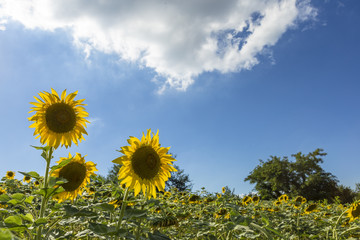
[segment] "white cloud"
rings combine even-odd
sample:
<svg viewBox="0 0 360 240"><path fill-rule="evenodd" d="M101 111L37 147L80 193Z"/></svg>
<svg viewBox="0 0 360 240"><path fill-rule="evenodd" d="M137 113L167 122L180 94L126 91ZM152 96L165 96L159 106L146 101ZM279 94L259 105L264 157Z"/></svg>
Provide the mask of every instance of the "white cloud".
<svg viewBox="0 0 360 240"><path fill-rule="evenodd" d="M125 60L136 62L140 65L154 69L157 74L153 81L162 81L161 90L171 87L184 90L193 83L195 78L204 71L219 71L223 73L240 71L244 69L250 69L259 62L257 56L268 47L273 46L286 31L300 22L316 17L316 11L307 0L229 0L225 1L213 0L198 0L194 1L174 0L150 0L146 1L134 0L64 0L60 1L42 0L0 0L0 20L4 21L10 19L22 23L26 28L52 31L58 28L68 29L72 33L75 45L83 49L88 57L94 49L108 53L115 53Z"/></svg>

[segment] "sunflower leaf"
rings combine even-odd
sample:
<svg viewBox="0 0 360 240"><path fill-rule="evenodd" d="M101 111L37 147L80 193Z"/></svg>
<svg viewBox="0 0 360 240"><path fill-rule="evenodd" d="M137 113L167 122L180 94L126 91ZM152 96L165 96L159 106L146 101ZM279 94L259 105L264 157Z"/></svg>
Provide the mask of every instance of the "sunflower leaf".
<svg viewBox="0 0 360 240"><path fill-rule="evenodd" d="M1 194L0 197L0 203L7 203L11 198L6 194Z"/></svg>
<svg viewBox="0 0 360 240"><path fill-rule="evenodd" d="M102 203L98 204L92 205L96 208L101 210L110 212L114 212L115 207L114 206L114 205L106 203Z"/></svg>
<svg viewBox="0 0 360 240"><path fill-rule="evenodd" d="M57 165L55 165L51 167L51 171L54 171L65 166L66 165L71 161L72 161L73 158L69 158L69 159L64 160Z"/></svg>
<svg viewBox="0 0 360 240"><path fill-rule="evenodd" d="M163 234L157 230L156 230L152 233L149 232L148 234L148 238L151 240L170 240L170 238L164 234Z"/></svg>
<svg viewBox="0 0 360 240"><path fill-rule="evenodd" d="M23 224L21 216L17 215L13 216L10 216L4 219L4 223L5 223L7 227L14 227L21 226Z"/></svg>
<svg viewBox="0 0 360 240"><path fill-rule="evenodd" d="M24 194L20 193L16 193L11 195L12 199L15 199L21 202L22 201L26 198Z"/></svg>
<svg viewBox="0 0 360 240"><path fill-rule="evenodd" d="M147 210L133 209L125 209L125 211L124 218L128 218L126 219L133 218L146 218Z"/></svg>
<svg viewBox="0 0 360 240"><path fill-rule="evenodd" d="M60 185L68 182L68 180L64 178L50 177L49 182L49 188L52 188L56 186L56 185Z"/></svg>
<svg viewBox="0 0 360 240"><path fill-rule="evenodd" d="M104 224L100 224L92 222L89 222L89 229L96 234L104 236L114 235L124 237L127 232L127 230L123 229L119 229L117 232L116 229L114 226L108 226Z"/></svg>
<svg viewBox="0 0 360 240"><path fill-rule="evenodd" d="M19 173L25 176L31 177L36 179L37 180L41 179L41 177L38 173L34 171L28 172L24 172L18 171Z"/></svg>
<svg viewBox="0 0 360 240"><path fill-rule="evenodd" d="M49 146L41 147L30 145L32 147L38 150L49 151L51 147Z"/></svg>
<svg viewBox="0 0 360 240"><path fill-rule="evenodd" d="M69 205L65 205L64 207L66 214L66 216L70 217L77 216L95 216L98 214L95 212L84 209L79 209L73 206Z"/></svg>

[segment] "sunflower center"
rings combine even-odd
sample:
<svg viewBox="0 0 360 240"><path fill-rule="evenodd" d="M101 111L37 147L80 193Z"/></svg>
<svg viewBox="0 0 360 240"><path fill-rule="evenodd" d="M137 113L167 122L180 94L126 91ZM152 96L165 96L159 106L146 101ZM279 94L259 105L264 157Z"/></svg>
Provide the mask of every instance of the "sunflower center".
<svg viewBox="0 0 360 240"><path fill-rule="evenodd" d="M7 176L8 175L10 177L12 177L14 175L13 172L8 172Z"/></svg>
<svg viewBox="0 0 360 240"><path fill-rule="evenodd" d="M57 133L65 133L70 131L75 127L76 123L76 114L73 108L69 105L65 103L55 103L48 107L45 114L46 123L49 129L54 132Z"/></svg>
<svg viewBox="0 0 360 240"><path fill-rule="evenodd" d="M160 158L156 151L151 147L149 146L143 146L136 150L134 154L133 153L131 161L132 163L132 167L134 171L140 178L144 179L153 179L158 173L160 169Z"/></svg>
<svg viewBox="0 0 360 240"><path fill-rule="evenodd" d="M71 162L65 166L61 169L59 173L59 177L64 178L68 181L68 182L61 185L65 190L69 192L78 189L79 187L83 182L86 176L86 168L83 164L76 162Z"/></svg>

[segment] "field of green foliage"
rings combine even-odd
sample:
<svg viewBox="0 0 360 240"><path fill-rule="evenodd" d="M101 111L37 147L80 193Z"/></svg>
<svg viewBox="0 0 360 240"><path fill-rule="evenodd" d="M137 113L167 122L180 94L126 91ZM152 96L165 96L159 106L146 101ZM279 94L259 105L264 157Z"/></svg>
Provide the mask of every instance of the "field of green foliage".
<svg viewBox="0 0 360 240"><path fill-rule="evenodd" d="M208 192L204 189L200 192L178 192L175 188L168 192L157 194L157 198L147 199L140 193L136 198L131 191L123 204L124 189L114 184L106 183L100 178L93 176L87 190L73 201L67 200L60 203L50 199L43 217L39 218L41 199L46 194L39 184L44 179L34 172L24 173L28 177L21 181L4 177L0 183L1 190L0 201L0 239L36 239L38 229L42 228L42 238L47 239L185 239L360 239L359 205L355 203L351 205L331 204L324 202L307 202L302 196L291 200L285 194L276 201L263 201L257 196L248 196L240 197L227 192L225 188L217 194ZM57 184L53 178L49 186ZM124 213L120 212L123 205Z"/></svg>

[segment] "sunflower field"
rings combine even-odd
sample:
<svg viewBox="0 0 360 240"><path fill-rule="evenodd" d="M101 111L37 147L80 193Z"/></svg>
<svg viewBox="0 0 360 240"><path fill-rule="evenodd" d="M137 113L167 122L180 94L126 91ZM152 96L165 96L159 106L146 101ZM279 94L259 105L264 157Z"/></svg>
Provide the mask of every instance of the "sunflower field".
<svg viewBox="0 0 360 240"><path fill-rule="evenodd" d="M17 172L9 170L0 180L0 240L23 239L37 240L44 239L142 239L164 240L169 239L220 239L224 240L237 239L360 239L360 201L356 201L351 204L329 203L325 201L309 201L301 196L290 198L286 193L274 201L265 200L254 194L241 197L232 193L225 187L217 193L209 193L204 189L195 192L185 191L180 192L175 187L165 192L165 184L171 176L171 172L178 171L173 166L174 158L169 152L170 147L160 147L158 130L155 134L149 129L140 138L128 137L129 146L124 146L119 150L120 156L112 161L120 166L118 174L119 183L115 184L97 175L96 163L86 160L86 155L77 153L62 157L54 163L54 153L58 147L71 147L72 143L79 144L84 138L88 114L85 110L83 100L75 100L77 92L67 95L64 90L60 97L54 89L49 92L40 92L30 112L35 114L28 120L34 122L29 126L35 129L34 134L43 146L34 147L45 161L45 175L33 171L27 172ZM21 176L23 180L18 180L14 175Z"/></svg>

